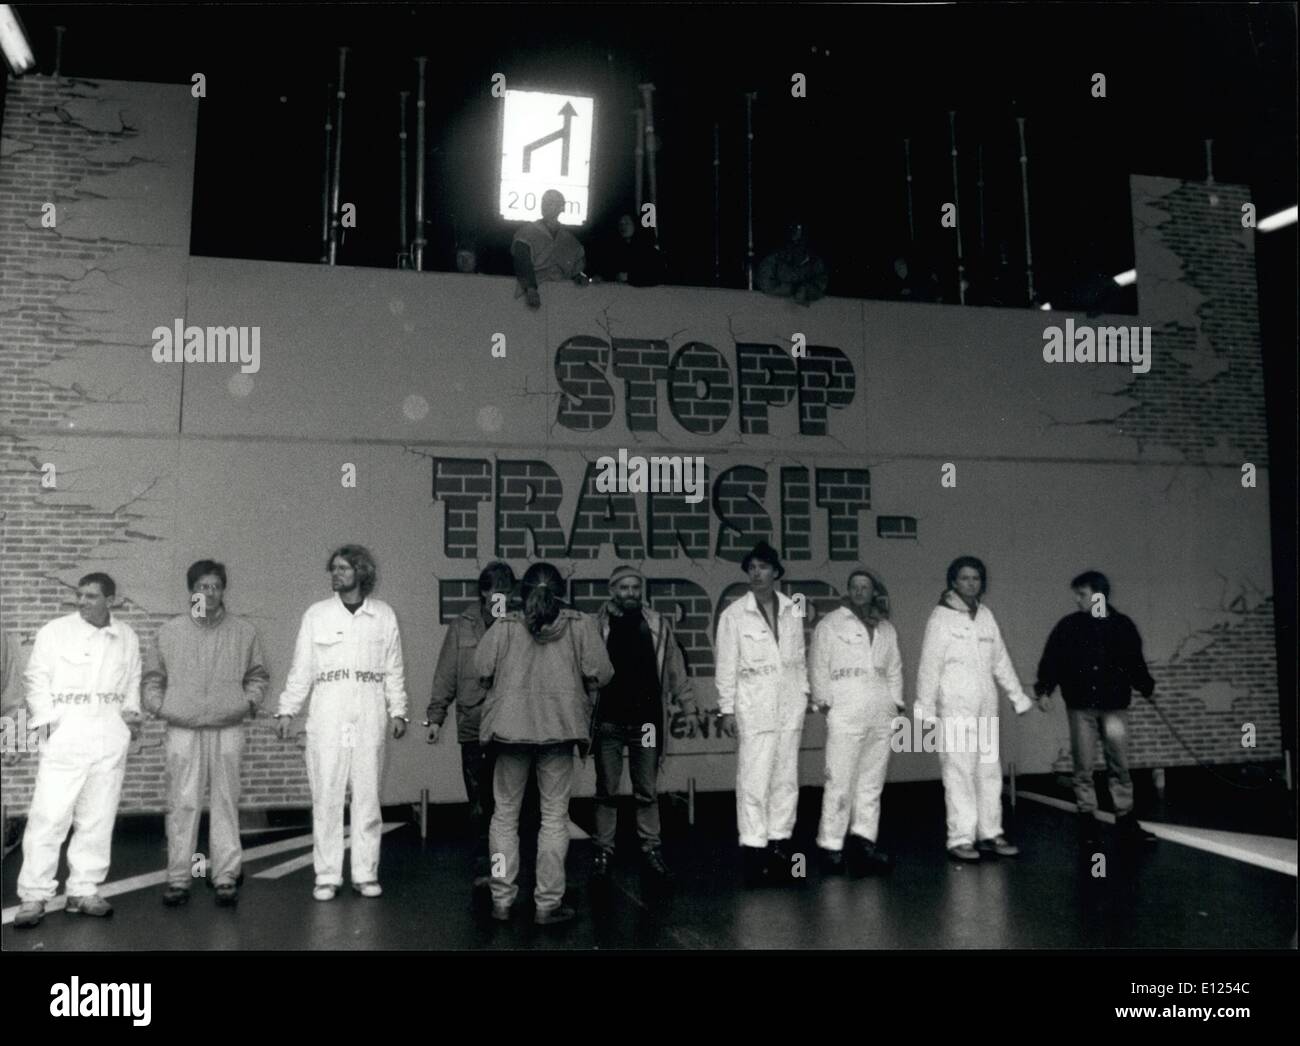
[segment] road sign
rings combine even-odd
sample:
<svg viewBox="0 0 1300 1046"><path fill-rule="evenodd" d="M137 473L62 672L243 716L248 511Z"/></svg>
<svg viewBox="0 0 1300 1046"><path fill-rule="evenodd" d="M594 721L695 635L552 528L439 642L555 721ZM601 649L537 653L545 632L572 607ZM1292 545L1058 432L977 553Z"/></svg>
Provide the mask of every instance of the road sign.
<svg viewBox="0 0 1300 1046"><path fill-rule="evenodd" d="M507 89L504 100L499 211L507 220L526 221L541 217L540 198L547 189L556 189L564 195L567 205L559 220L564 225L581 225L587 221L594 109L594 99L588 97Z"/></svg>

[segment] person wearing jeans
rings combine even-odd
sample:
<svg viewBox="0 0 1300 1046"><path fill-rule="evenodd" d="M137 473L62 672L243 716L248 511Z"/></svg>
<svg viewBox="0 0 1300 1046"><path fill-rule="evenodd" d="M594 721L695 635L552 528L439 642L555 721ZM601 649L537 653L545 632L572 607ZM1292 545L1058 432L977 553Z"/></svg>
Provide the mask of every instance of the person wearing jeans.
<svg viewBox="0 0 1300 1046"><path fill-rule="evenodd" d="M1102 745L1120 838L1150 842L1156 837L1143 829L1133 815L1133 789L1128 767L1128 709L1133 688L1149 699L1156 686L1144 659L1141 637L1133 621L1109 604L1110 583L1103 573L1088 570L1073 579L1071 586L1078 610L1061 619L1050 634L1039 665L1035 690L1044 712L1051 693L1059 684L1068 710L1074 771L1073 782L1079 817L1079 838L1086 851L1098 844L1097 799L1092 771L1099 737Z"/></svg>
<svg viewBox="0 0 1300 1046"><path fill-rule="evenodd" d="M636 568L622 564L613 571L609 582L611 598L601 609L597 619L615 675L601 693L596 716L595 752L596 756L595 857L591 874L598 880L607 875L615 845L617 822L617 793L623 770L623 751L626 746L636 811L636 825L646 869L662 883L672 878L660 851L660 818L657 789L658 774L662 764L671 706L674 701L685 715L695 714L694 688L670 619L643 604L644 577Z"/></svg>
<svg viewBox="0 0 1300 1046"><path fill-rule="evenodd" d="M511 611L481 638L475 657L478 674L486 692L480 724L480 743L495 746L494 809L490 826L492 917L507 922L518 894L519 818L527 778L535 772L541 797L542 822L538 837L534 921L544 926L574 919L574 910L563 905L568 837L568 807L572 784L574 743L585 752L591 742L596 693L614 674L593 619L563 604L564 580L553 564L536 562L521 579L522 610Z"/></svg>

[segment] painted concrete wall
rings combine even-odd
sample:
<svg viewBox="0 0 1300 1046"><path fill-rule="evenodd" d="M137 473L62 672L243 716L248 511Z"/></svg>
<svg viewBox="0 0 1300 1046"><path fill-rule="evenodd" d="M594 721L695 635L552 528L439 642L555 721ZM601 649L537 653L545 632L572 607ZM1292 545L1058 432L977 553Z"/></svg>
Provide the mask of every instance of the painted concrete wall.
<svg viewBox="0 0 1300 1046"><path fill-rule="evenodd" d="M1251 234L1238 224L1243 189L1132 179L1141 315L1109 317L834 299L805 308L743 292L707 289L546 286L540 312L526 310L509 279L192 258L187 251L195 108L184 88L34 79L10 92L0 152L0 625L27 644L43 622L70 609L72 585L86 571L108 569L127 600L122 612L149 644L160 622L186 610L185 567L208 555L229 565L229 606L259 626L279 694L303 609L329 593L323 566L330 547L358 540L377 553L383 598L398 612L414 720L422 719L444 623L464 608L479 569L492 558L553 560L573 579L571 597L594 610L616 563L642 565L656 605L676 616L704 707L713 706L711 629L718 609L744 584L738 560L759 536L783 550L789 587L810 597L809 628L858 560L877 568L889 586L911 703L922 631L952 557L975 553L988 563L992 607L1026 688L1051 625L1072 608L1069 577L1092 566L1112 577L1114 603L1138 622L1164 709L1203 759L1228 763L1280 754L1270 586L1267 460ZM702 456L709 490L697 506L671 494L602 495L594 488L595 460L619 453ZM1145 375L1121 365L1044 363L1044 326L1150 326L1154 363ZM430 749L418 729L390 746L385 801L464 799L453 736ZM250 729L243 798L249 806L294 806L308 799L300 742L279 743L265 718ZM154 362L153 330L182 325L259 328L260 365ZM670 736L666 788L728 789L734 782L733 744L681 715ZM1004 758L1026 773L1059 768L1069 737L1059 700L1051 715L1004 716ZM162 725L151 724L131 761L123 809L162 808ZM1191 760L1140 700L1132 717L1137 765L1178 765ZM36 761L29 757L3 775L7 805L26 804ZM800 775L820 782L823 722L809 718ZM895 755L893 779L937 777L935 755ZM58 224L41 226L42 202L56 203ZM1257 487L1242 486L1243 463L1257 467ZM1256 725L1256 747L1241 746L1244 723ZM594 786L589 764L578 792ZM807 357L790 354L802 334Z"/></svg>

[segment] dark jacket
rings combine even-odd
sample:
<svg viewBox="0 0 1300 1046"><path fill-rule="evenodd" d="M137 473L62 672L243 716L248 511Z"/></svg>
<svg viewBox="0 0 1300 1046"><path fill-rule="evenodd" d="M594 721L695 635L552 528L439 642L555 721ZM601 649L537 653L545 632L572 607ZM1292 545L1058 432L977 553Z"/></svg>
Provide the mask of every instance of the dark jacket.
<svg viewBox="0 0 1300 1046"><path fill-rule="evenodd" d="M1132 688L1149 697L1155 686L1144 659L1140 634L1131 619L1110 606L1105 617L1094 617L1090 612L1078 611L1061 619L1050 634L1039 665L1035 690L1039 696L1048 695L1059 685L1068 708L1119 710L1129 707Z"/></svg>
<svg viewBox="0 0 1300 1046"><path fill-rule="evenodd" d="M475 663L475 654L479 643L486 630L477 602L449 623L435 671L432 692L426 715L428 722L442 726L445 721L451 701L458 702L457 739L461 743L478 743L481 712L486 691L481 684Z"/></svg>
<svg viewBox="0 0 1300 1046"><path fill-rule="evenodd" d="M644 605L640 611L653 643L659 675L660 724L658 739L658 762L661 767L666 753L666 740L672 713L671 703L675 700L680 711L687 716L694 716L697 710L692 679L687 672L684 657L670 618ZM601 607L596 619L602 640L608 642L611 615L619 616L622 612L610 601Z"/></svg>

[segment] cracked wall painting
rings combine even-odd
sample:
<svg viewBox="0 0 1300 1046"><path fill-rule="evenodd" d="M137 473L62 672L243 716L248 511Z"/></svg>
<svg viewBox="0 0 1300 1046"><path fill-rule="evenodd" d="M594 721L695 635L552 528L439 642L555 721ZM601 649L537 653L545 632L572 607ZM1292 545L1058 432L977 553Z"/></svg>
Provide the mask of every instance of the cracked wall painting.
<svg viewBox="0 0 1300 1046"><path fill-rule="evenodd" d="M550 286L540 313L520 308L510 279L188 257L187 245L194 131L191 100L184 88L26 80L9 95L2 150L19 186L51 183L22 173L56 154L57 238L38 228L40 199L0 202L6 279L19 293L0 308L2 489L0 613L25 642L66 603L76 577L95 568L114 573L144 644L165 618L186 611L185 567L208 555L230 566L230 606L259 627L279 692L302 610L328 594L323 557L343 541L365 542L379 558L382 596L400 616L414 715L423 712L446 621L466 607L480 566L503 555L521 572L529 555L558 563L583 609L598 607L615 564L642 566L654 605L675 617L704 708L713 706L711 630L721 605L744 590L739 558L760 537L782 550L789 590L809 597L809 628L860 560L888 581L910 702L924 625L954 555L979 554L990 567L989 597L1022 680L1029 684L1048 629L1072 607L1069 578L1097 566L1115 581L1115 605L1139 622L1167 712L1207 759L1275 758L1280 750L1270 591L1267 466L1254 290L1217 297L1214 288L1254 268L1249 246L1179 182L1132 179L1142 323L1154 327L1153 371L1044 366L1041 313L827 299L808 310L730 290ZM709 482L698 504L673 493L600 493L593 483L597 458L627 455L700 455ZM149 332L180 319L188 326L260 327L261 365L154 363ZM674 718L664 787L733 787L733 748L703 721ZM244 794L250 805L286 805L308 797L300 754L261 722L250 731ZM392 746L384 801L464 798L454 747ZM1049 772L1066 740L1058 713L1004 721L1004 757L1025 772ZM154 723L130 771L122 809L161 809L163 767ZM1133 712L1133 763L1169 767L1189 760L1141 703ZM800 778L820 782L823 721L809 719ZM893 758L892 779L937 777L932 753ZM34 761L5 774L6 801L25 804ZM1240 461L1259 466L1259 488L1242 490ZM1258 747L1241 751L1241 722L1258 725ZM957 486L940 486L942 464L956 464ZM41 488L43 464L57 466L57 487ZM576 791L590 795L595 772L588 763ZM1226 211L1243 191L1219 185ZM790 355L796 333L807 343L807 357ZM344 465L356 466L356 487L342 485Z"/></svg>

